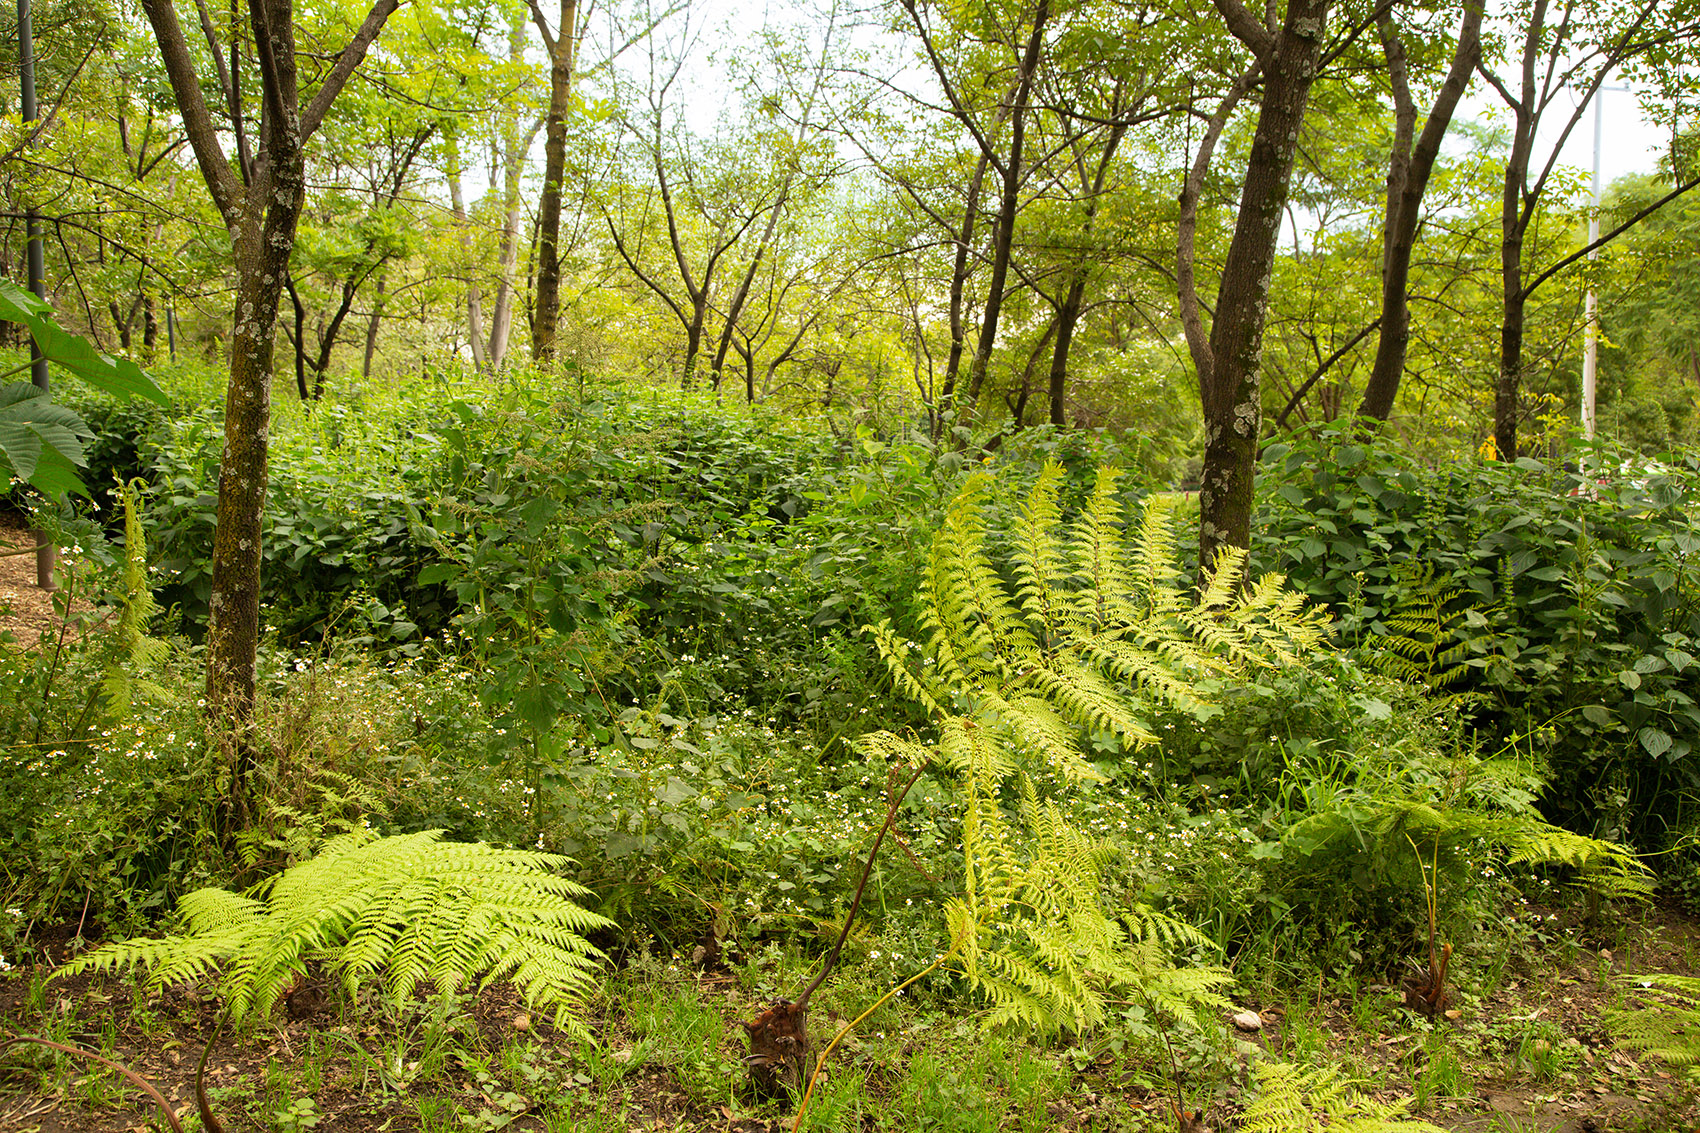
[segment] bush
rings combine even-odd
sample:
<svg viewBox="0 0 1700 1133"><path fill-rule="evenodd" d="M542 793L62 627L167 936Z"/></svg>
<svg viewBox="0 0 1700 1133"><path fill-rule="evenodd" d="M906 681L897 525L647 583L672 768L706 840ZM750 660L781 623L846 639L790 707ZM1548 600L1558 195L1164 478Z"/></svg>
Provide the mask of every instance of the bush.
<svg viewBox="0 0 1700 1133"><path fill-rule="evenodd" d="M1256 544L1258 557L1335 610L1339 639L1367 658L1399 650L1410 656L1412 634L1448 650L1454 663L1425 675L1450 691L1480 694L1472 721L1488 749L1532 742L1549 767L1546 813L1568 827L1659 848L1675 835L1676 802L1700 784L1691 750L1700 721L1700 536L1689 507L1700 485L1700 461L1675 458L1605 484L1525 458L1513 463L1459 463L1431 469L1338 432L1321 431L1269 449ZM1636 468L1603 449L1585 453L1588 467Z"/></svg>

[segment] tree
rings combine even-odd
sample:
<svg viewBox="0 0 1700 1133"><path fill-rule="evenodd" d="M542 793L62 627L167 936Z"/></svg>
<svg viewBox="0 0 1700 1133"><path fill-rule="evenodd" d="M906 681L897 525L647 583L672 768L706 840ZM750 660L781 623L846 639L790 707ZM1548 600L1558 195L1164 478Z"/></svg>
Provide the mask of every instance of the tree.
<svg viewBox="0 0 1700 1133"><path fill-rule="evenodd" d="M1594 5L1563 3L1555 14L1549 0L1531 0L1520 17L1521 47L1509 61L1518 68L1515 80L1507 80L1485 59L1477 68L1512 113L1512 142L1504 168L1500 224L1501 328L1494 419L1495 451L1501 459L1512 460L1518 455L1519 391L1524 379L1524 331L1529 298L1542 283L1586 253L1586 249L1567 256L1525 282L1525 245L1543 197L1553 183L1561 151L1610 73L1632 61L1670 52L1674 46L1693 41L1700 28L1695 6L1687 0L1622 0ZM1546 160L1537 167L1533 161L1537 135L1556 126L1556 139ZM1652 209L1596 241L1595 247L1610 241ZM1679 184L1665 200L1673 199L1697 182ZM1668 60L1680 71L1680 52Z"/></svg>
<svg viewBox="0 0 1700 1133"><path fill-rule="evenodd" d="M261 525L266 495L275 324L305 194L306 147L400 0L378 0L320 76L318 86L305 101L292 0L251 0L248 29L230 26L228 61L205 7L198 8L226 117L221 129L205 99L196 63L171 0L141 0L199 168L230 236L235 260L236 290L225 413L225 443L220 467L207 648L207 705L210 716L239 730L247 724L254 708L259 624ZM250 149L250 109L243 104L241 49L250 45L260 84L258 135ZM238 746L236 799L253 755L245 741ZM234 165L220 136L227 132L238 148Z"/></svg>
<svg viewBox="0 0 1700 1133"><path fill-rule="evenodd" d="M1480 32L1485 0L1466 0L1451 64L1425 122L1421 136L1413 144L1416 110L1410 89L1406 48L1390 7L1381 11L1377 26L1386 57L1395 113L1395 132L1389 160L1382 260L1382 293L1378 344L1374 364L1358 411L1361 416L1385 421L1389 416L1404 369L1409 340L1409 279L1422 202L1455 108L1480 57Z"/></svg>
<svg viewBox="0 0 1700 1133"><path fill-rule="evenodd" d="M1189 206L1195 214L1199 183L1208 167L1208 148L1202 147L1182 195L1183 222L1177 271L1184 328L1198 374L1206 438L1200 490L1200 562L1207 570L1222 546L1249 547L1252 497L1261 413L1259 377L1263 332L1280 224L1308 96L1320 62L1329 0L1289 0L1283 24L1277 30L1261 23L1237 0L1214 0L1227 28L1252 52L1256 65L1237 80L1223 103L1229 113L1261 72L1263 91L1233 235L1223 270L1209 339L1205 339L1197 294L1192 285L1191 236L1183 223ZM1221 108L1210 124L1218 136L1227 117Z"/></svg>
<svg viewBox="0 0 1700 1133"><path fill-rule="evenodd" d="M565 173L566 121L571 102L577 29L577 0L560 0L558 21L553 32L537 0L528 0L534 23L542 37L551 62L550 99L545 121L545 172L539 208L537 244L537 262L532 329L534 359L542 364L554 360L560 281L559 245L562 185Z"/></svg>
<svg viewBox="0 0 1700 1133"><path fill-rule="evenodd" d="M1014 73L1001 83L989 78L983 85L990 89L1008 89L1008 97L987 110L975 104L942 55L933 30L922 14L917 0L901 0L945 96L951 113L968 133L982 154L971 185L958 251L958 269L953 284L953 310L959 309L959 291L982 180L988 168L998 177L999 208L990 257L990 273L975 351L970 362L968 404L971 410L978 402L997 334L1014 237L1014 231L1024 173L1023 160L1031 92L1043 54L1047 27L1051 13L1050 0L1038 0L1030 13L1024 8L1007 31L996 26L995 14L988 9L978 14L989 25L985 36L1013 55ZM944 396L947 408L954 394L955 366L947 368ZM953 341L953 362L961 356L960 338ZM1000 136L1006 120L1010 128L1007 142ZM1021 38L1014 38L1015 29L1022 29Z"/></svg>

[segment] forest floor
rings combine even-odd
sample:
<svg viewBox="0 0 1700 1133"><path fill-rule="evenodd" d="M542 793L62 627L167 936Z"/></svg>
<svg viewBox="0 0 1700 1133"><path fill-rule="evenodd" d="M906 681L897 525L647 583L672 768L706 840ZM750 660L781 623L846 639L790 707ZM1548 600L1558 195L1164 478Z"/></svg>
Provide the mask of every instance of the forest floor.
<svg viewBox="0 0 1700 1133"><path fill-rule="evenodd" d="M305 988L263 1028L216 1038L206 1065L213 1110L229 1128L290 1131L671 1130L772 1133L791 1128L790 1109L743 1093L742 1028L774 981L749 964L740 972L694 973L652 962L617 974L588 1017L597 1041L583 1044L529 1016L511 988L502 985L433 1010L422 1000L401 1010L373 996L351 1006ZM1400 1007L1391 987L1346 980L1296 988L1285 1002L1251 1003L1265 1019L1263 1031L1180 1057L1189 1092L1215 1093L1208 1122L1218 1133L1233 1131L1248 1058L1266 1056L1341 1069L1381 1102L1423 1094L1420 1117L1459 1133L1658 1133L1694 1130L1700 1117L1693 1088L1666 1068L1617 1049L1603 1022L1624 973L1700 974L1700 924L1669 909L1647 908L1616 917L1607 939L1594 938L1554 913L1527 914L1538 928L1517 955L1461 968L1458 1017L1431 1027ZM1161 1067L1103 1044L1065 1050L983 1039L970 1019L913 1004L877 1017L838 1053L813 1109L833 1127L873 1130L1173 1130ZM151 992L121 978L43 978L72 948L76 924L46 934L45 953L0 975L0 1028L100 1049L157 1084L190 1129L197 1127L192 1078L218 1009L210 987L182 985ZM106 1133L164 1127L157 1110L116 1075L34 1045L0 1052L0 1128L13 1133ZM823 1009L813 1028L824 1033L834 1022Z"/></svg>
<svg viewBox="0 0 1700 1133"><path fill-rule="evenodd" d="M0 632L10 632L18 644L33 644L42 632L57 628L59 621L55 613L53 593L37 586L37 560L35 555L11 553L33 547L35 538L23 517L14 512L0 510ZM83 608L87 603L74 603Z"/></svg>

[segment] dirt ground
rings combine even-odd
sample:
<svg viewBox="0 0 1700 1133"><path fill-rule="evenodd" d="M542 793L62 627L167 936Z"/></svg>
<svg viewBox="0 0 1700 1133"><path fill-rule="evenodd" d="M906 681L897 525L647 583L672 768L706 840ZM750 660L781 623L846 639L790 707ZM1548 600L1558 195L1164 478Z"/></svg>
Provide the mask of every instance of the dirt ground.
<svg viewBox="0 0 1700 1133"><path fill-rule="evenodd" d="M1605 934L1590 932L1553 914L1531 913L1544 927L1534 958L1511 961L1489 994L1473 993L1481 969L1460 976L1458 1017L1441 1025L1448 1047L1465 1052L1468 1090L1432 1100L1420 1116L1455 1133L1682 1133L1699 1128L1693 1090L1668 1068L1617 1048L1602 1020L1626 972L1700 973L1700 925L1676 910L1649 907L1622 915ZM272 1025L246 1037L218 1036L208 1062L215 1109L231 1130L249 1127L271 1075L303 1065L313 1050L322 1075L309 1128L368 1133L421 1129L419 1103L361 1060L356 1050L395 1050L395 1023L311 996L300 1011L280 1007ZM41 1033L57 1019L66 1041L102 1047L158 1085L188 1126L194 1124L193 1070L218 1009L210 987L185 984L138 996L129 981L83 977L43 984L46 964L0 974L0 1028L13 1033ZM1251 1040L1277 1057L1324 1062L1343 1068L1382 1101L1406 1096L1424 1057L1426 1030L1396 1005L1397 993L1387 985L1344 983L1295 990L1291 1002L1258 1004L1266 1024ZM34 1133L125 1133L163 1127L138 1093L109 1076L66 1066L54 1078L51 1052L0 1052L0 1130ZM695 1100L666 1065L645 1065L622 1081L625 1129L772 1133L790 1124L770 1107L732 1109ZM1057 1131L1118 1130L1130 1112L1166 1113L1167 1098L1128 1080L1124 1068L1108 1063L1076 1073L1070 1092L1046 1107ZM522 1098L463 1056L416 1090L456 1102L462 1113L485 1116L490 1127L542 1131L546 1120ZM465 1050L499 1051L512 1040L523 1009L513 989L498 985L468 1005L458 1043ZM1543 1078L1518 1068L1517 1042L1537 1022L1555 1027L1568 1054L1561 1069ZM722 1008L728 1024L719 1046L729 1067L744 1053L735 1021L750 1009L727 976L705 976L697 994ZM539 1066L570 1075L577 1066L576 1044L538 1025ZM620 1018L591 1020L610 1051L631 1043ZM1209 1115L1216 1133L1232 1133L1237 1105L1232 1088ZM70 955L74 924L49 933L43 961ZM1294 1018L1321 1032L1320 1048L1295 1050ZM49 1080L73 1084L43 1093ZM881 1075L870 1065L869 1088Z"/></svg>
<svg viewBox="0 0 1700 1133"><path fill-rule="evenodd" d="M37 586L37 559L33 553L6 553L34 548L35 538L22 516L10 511L0 511L0 632L10 632L16 644L33 644L42 632L58 628L59 621L55 614L52 593Z"/></svg>

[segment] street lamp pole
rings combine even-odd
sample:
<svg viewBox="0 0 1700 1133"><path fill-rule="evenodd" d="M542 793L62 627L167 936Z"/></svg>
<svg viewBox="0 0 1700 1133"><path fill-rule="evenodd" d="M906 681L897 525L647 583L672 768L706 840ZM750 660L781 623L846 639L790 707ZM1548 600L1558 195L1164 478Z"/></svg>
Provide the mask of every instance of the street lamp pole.
<svg viewBox="0 0 1700 1133"><path fill-rule="evenodd" d="M21 120L26 125L37 119L31 0L18 0L19 63L21 94ZM36 210L32 202L26 209L26 256L28 289L40 299L46 297L43 244ZM37 583L40 588L51 591L57 588L53 575L57 556L55 547L45 531L38 528L36 534ZM39 346L32 340L32 356L31 371L33 384L45 394L49 391L50 383L47 362Z"/></svg>
<svg viewBox="0 0 1700 1133"><path fill-rule="evenodd" d="M1584 436L1591 441L1595 437L1597 397L1598 302L1591 271L1585 297L1583 388L1581 419ZM1593 208L1590 215L1588 240L1590 247L1598 240L1600 232L1599 212L1601 204L1600 190L1603 94L1608 91L1628 91L1628 86L1609 87L1602 85L1594 94L1594 144L1591 188ZM1588 254L1590 264L1598 258L1598 248L1591 248Z"/></svg>

